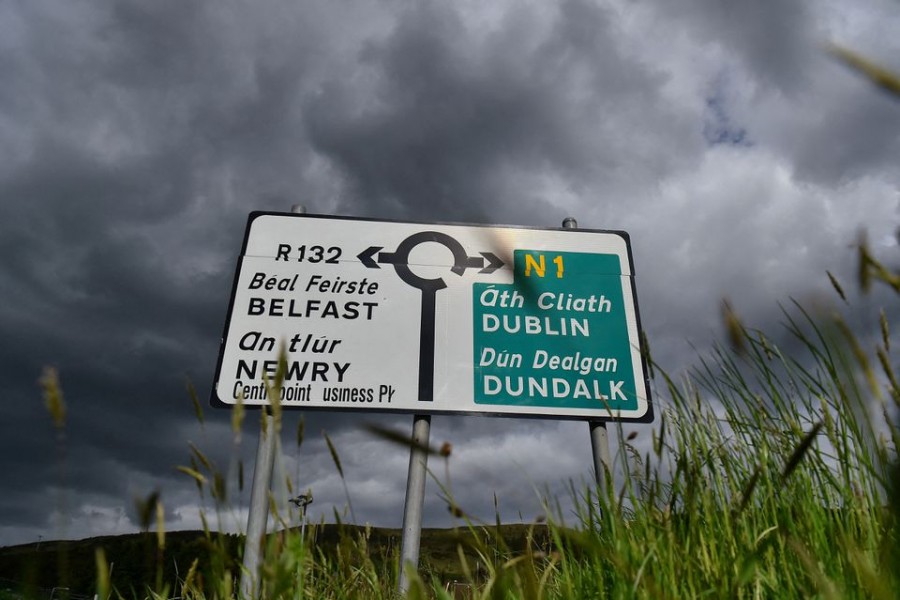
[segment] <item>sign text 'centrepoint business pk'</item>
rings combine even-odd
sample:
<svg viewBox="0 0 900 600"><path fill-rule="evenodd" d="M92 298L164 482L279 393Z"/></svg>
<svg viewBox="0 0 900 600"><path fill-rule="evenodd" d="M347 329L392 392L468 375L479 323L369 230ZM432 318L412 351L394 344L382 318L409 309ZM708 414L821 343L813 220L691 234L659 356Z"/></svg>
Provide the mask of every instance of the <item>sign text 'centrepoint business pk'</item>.
<svg viewBox="0 0 900 600"><path fill-rule="evenodd" d="M639 323L628 237L623 232L429 224L308 215L254 212L249 218L218 363L212 402L215 406L268 405L266 380L274 377L281 348L287 353L287 367L280 402L284 408L486 414L649 421L652 417L645 365L640 349Z"/></svg>

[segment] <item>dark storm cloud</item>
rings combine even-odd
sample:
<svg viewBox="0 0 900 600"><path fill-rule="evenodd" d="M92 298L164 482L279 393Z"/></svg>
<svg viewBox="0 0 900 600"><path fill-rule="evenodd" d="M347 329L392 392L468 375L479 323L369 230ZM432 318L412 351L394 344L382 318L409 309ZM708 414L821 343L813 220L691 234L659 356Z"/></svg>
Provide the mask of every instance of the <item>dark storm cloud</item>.
<svg viewBox="0 0 900 600"><path fill-rule="evenodd" d="M361 53L357 77L329 80L307 105L306 118L315 147L342 167L355 186L354 200L365 197L369 206L383 204L387 215L420 218L437 215L450 220L483 221L498 214L515 215L520 222L547 222L547 198L536 197L526 181L516 181L520 174L549 172L576 187L604 177L617 180L622 151L633 152L631 146L615 147L629 125L643 131L679 128L679 123L654 96L664 77L624 55L615 43L606 10L586 2L567 2L547 16L527 11L508 17L488 39L477 39L454 10L441 3L422 3L408 9L388 37L367 43Z"/></svg>
<svg viewBox="0 0 900 600"><path fill-rule="evenodd" d="M807 1L784 3L774 0L763 0L751 3L721 2L714 0L684 0L673 2L655 2L661 14L685 26L698 44L716 45L741 61L752 75L754 82L776 88L780 93L793 94L808 84L810 60L818 50L817 45L825 41L818 37L815 10Z"/></svg>
<svg viewBox="0 0 900 600"><path fill-rule="evenodd" d="M127 100L136 90L103 75L109 61L129 55L130 45L103 38L100 12L30 16L26 21L31 30L17 56L0 66L15 84L0 94L13 127L25 131L19 153L0 170L2 285L5 301L0 309L2 384L7 400L3 405L4 446L13 463L6 471L12 492L3 496L5 528L40 523L56 507L57 495L49 491L63 485L70 510L77 511L84 491L114 506L131 503L132 487L158 485L184 457L184 442L175 424L190 415L184 379L191 372L207 378L225 303L228 275L222 268L208 269L173 251L170 229L185 218L196 192L192 156L182 131L155 132L165 121L146 124L145 101L132 106ZM59 448L39 399L38 378L45 364L58 367L69 407L65 442ZM133 61L129 68L138 79L154 74ZM10 508L16 506L32 515L30 519L14 517Z"/></svg>
<svg viewBox="0 0 900 600"><path fill-rule="evenodd" d="M817 181L824 181L835 185L864 176L889 170L900 150L900 113L897 100L882 94L871 93L863 95L838 95L836 99L818 100L828 105L830 115L826 122L811 127L795 140L786 143L798 146L798 170L801 174Z"/></svg>
<svg viewBox="0 0 900 600"><path fill-rule="evenodd" d="M571 213L586 227L622 228L632 232L643 320L661 360L677 369L687 364L685 338L704 345L720 331L719 301L728 295L749 324L766 328L782 320L775 300L827 291L826 268L846 277L853 270L851 245L861 224L879 241L894 228L896 194L890 161L897 147L894 108L818 53L823 17L809 4L690 2L641 4L568 1L553 6L426 2L188 3L166 0L7 5L0 9L0 195L0 450L9 491L0 498L0 544L53 536L62 497L73 536L134 528L133 499L160 488L172 521L198 527L194 484L172 468L189 460L188 439L201 447L232 480L239 460L251 465L259 413L248 415L241 446L235 447L225 413L207 410L205 427L196 426L185 382L191 376L205 405L247 213L253 209L284 210L298 202L317 212L396 218L554 226ZM530 481L509 474L527 470L538 488L589 473L589 443L582 423L436 418L432 441L454 443L450 474L459 502L482 518L493 518L493 498L480 483L498 491L503 506L540 510ZM299 487L313 486L322 515L346 499L320 432L325 428L338 445L360 519L396 526L400 517L407 458L404 452L357 430L364 419L408 430L408 417L363 418L321 413L307 416L307 440L300 450L285 441L285 471ZM58 367L70 409L62 456L36 382L45 364ZM437 524L449 519L437 492L429 488L428 515ZM286 421L284 439L293 437L297 414ZM753 145L717 143L740 134Z"/></svg>

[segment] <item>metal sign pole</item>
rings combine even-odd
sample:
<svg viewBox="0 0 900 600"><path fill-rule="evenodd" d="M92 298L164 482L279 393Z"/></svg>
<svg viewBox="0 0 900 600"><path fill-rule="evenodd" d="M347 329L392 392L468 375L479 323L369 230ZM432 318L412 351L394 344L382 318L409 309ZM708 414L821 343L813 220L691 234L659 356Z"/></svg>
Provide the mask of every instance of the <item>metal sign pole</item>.
<svg viewBox="0 0 900 600"><path fill-rule="evenodd" d="M602 421L592 420L589 422L595 477L602 494L606 492L608 478L612 475L610 454L606 422Z"/></svg>
<svg viewBox="0 0 900 600"><path fill-rule="evenodd" d="M279 339L291 339L283 394L286 408L334 410L353 409L404 412L414 416L404 514L399 589L408 594L419 559L431 414L446 413L566 417L589 419L598 492L610 491L612 463L605 421L649 422L653 417L644 358L640 352L640 327L629 236L623 231L579 230L575 219L567 219L561 228L489 227L251 211L232 288L231 305L222 336L211 405L231 409L239 403L268 408L265 378L277 369L274 353ZM265 535L271 468L265 448L274 441L263 435L257 459L256 487L248 527L245 578L259 577L258 541ZM372 353L373 340L398 339L396 352ZM504 239L503 257L494 254L485 238ZM436 345L445 361L435 369ZM248 600L254 600L256 589L246 582ZM521 398L527 383L529 401ZM437 303L439 295L453 302Z"/></svg>
<svg viewBox="0 0 900 600"><path fill-rule="evenodd" d="M264 409L254 471L240 584L241 598L245 600L252 600L257 597L259 589L259 580L258 575L261 552L264 541L268 516L268 496L274 463L277 436L275 418L268 409Z"/></svg>
<svg viewBox="0 0 900 600"><path fill-rule="evenodd" d="M430 433L430 415L414 415L413 430L404 510L398 590L400 597L404 596L410 587L410 579L406 570L415 571L418 567L427 467L428 448Z"/></svg>
<svg viewBox="0 0 900 600"><path fill-rule="evenodd" d="M278 434L275 418L269 409L265 408L265 413L262 418L254 471L240 584L241 599L252 600L259 595L259 568L261 553L267 527L269 502L268 497L271 487L271 482L277 448ZM301 205L293 205L291 212L301 214L306 212L305 207Z"/></svg>
<svg viewBox="0 0 900 600"><path fill-rule="evenodd" d="M590 420L589 425L595 476L596 481L602 494L606 491L607 480L611 477L612 470L606 422L598 420ZM562 223L563 228L574 229L578 227L576 219L568 216Z"/></svg>

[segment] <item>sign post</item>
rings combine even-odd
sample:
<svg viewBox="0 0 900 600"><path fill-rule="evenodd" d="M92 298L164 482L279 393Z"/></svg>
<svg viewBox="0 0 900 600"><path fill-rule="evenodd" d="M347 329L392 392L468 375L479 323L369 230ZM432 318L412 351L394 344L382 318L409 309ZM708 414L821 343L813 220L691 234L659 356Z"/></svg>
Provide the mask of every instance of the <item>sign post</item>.
<svg viewBox="0 0 900 600"><path fill-rule="evenodd" d="M271 487L271 482L278 445L280 423L277 423L272 411L267 408L261 418L261 425L254 468L246 536L240 582L241 597L247 600L252 600L257 597L259 590L259 565L267 528L268 514L268 497ZM295 204L292 208L292 213L299 214L305 213L305 206Z"/></svg>
<svg viewBox="0 0 900 600"><path fill-rule="evenodd" d="M403 562L417 564L428 447L431 414L472 414L577 419L591 421L596 475L602 484L610 465L605 421L650 422L653 418L643 354L629 238L625 232L576 229L574 218L554 229L401 222L316 215L254 212L249 217L218 360L211 402L216 407L268 406L266 378L275 375L282 347L288 358L279 404L285 409L411 413L415 414L404 519ZM401 592L409 585L401 566Z"/></svg>
<svg viewBox="0 0 900 600"><path fill-rule="evenodd" d="M268 516L268 497L270 489L277 444L278 434L276 420L271 411L266 410L261 416L261 430L259 436L251 491L251 495L240 581L241 599L250 600L257 598L259 591L259 567L261 555L264 547Z"/></svg>
<svg viewBox="0 0 900 600"><path fill-rule="evenodd" d="M405 499L401 543L400 568L398 576L398 592L402 597L408 590L411 582L408 571L417 569L420 550L422 519L427 471L428 448L430 432L430 415L418 415L414 415L406 494Z"/></svg>

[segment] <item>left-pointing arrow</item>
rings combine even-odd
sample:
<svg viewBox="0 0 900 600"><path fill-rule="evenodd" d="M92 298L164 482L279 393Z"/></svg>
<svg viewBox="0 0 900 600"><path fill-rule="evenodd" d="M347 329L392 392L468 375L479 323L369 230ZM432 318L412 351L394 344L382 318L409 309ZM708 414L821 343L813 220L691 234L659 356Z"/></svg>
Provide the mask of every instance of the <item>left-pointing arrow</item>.
<svg viewBox="0 0 900 600"><path fill-rule="evenodd" d="M374 255L379 252L383 247L371 246L356 256L366 268L380 268L375 259L374 260Z"/></svg>

